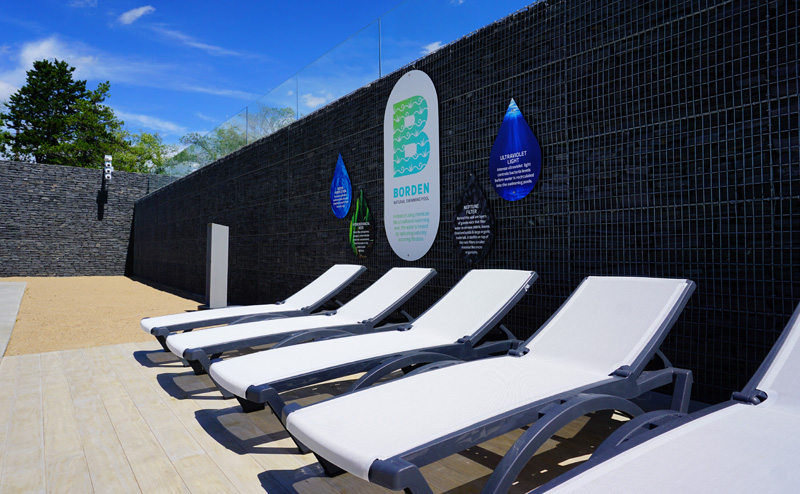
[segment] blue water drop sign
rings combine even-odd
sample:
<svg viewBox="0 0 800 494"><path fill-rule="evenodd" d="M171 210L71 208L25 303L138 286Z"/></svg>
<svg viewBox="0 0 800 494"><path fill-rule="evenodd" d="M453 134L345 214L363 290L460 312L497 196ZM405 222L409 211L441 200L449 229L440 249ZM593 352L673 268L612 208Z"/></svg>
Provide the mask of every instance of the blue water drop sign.
<svg viewBox="0 0 800 494"><path fill-rule="evenodd" d="M528 195L536 184L541 172L541 149L536 138L514 100L512 98L491 151L489 167L491 183L498 194L503 198L510 201L517 201Z"/></svg>
<svg viewBox="0 0 800 494"><path fill-rule="evenodd" d="M343 162L341 154L339 154L335 169L330 191L330 199L332 210L337 218L344 218L348 213L350 208L352 197L352 188L349 176Z"/></svg>

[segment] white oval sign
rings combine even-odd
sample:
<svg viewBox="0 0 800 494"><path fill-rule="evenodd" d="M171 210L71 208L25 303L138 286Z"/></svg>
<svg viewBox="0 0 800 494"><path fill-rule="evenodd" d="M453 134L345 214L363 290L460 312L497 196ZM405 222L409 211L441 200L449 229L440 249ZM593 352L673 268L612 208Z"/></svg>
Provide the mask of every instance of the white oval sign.
<svg viewBox="0 0 800 494"><path fill-rule="evenodd" d="M424 256L433 244L438 230L440 215L440 169L438 100L435 88L430 78L423 71L413 70L403 75L394 86L387 103L384 120L384 226L391 247L398 256L409 261L417 260Z"/></svg>

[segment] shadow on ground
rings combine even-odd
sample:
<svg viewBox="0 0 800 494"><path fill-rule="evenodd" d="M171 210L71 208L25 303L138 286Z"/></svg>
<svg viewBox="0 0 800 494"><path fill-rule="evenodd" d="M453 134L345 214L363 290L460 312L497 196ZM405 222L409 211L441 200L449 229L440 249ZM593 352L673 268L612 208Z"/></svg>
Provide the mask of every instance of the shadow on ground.
<svg viewBox="0 0 800 494"><path fill-rule="evenodd" d="M244 449L244 453L261 454L299 454L288 433L269 407L255 412L245 413L235 400L231 400L231 407L220 409L201 409L194 414L202 427L221 444L228 447L228 436L236 438L237 446L232 450ZM328 399L344 392L351 386L354 380L343 380L313 385L280 394L284 400L304 406ZM283 443L279 446L275 445L268 447L264 445L278 441ZM183 389L187 388L187 383L177 384Z"/></svg>
<svg viewBox="0 0 800 494"><path fill-rule="evenodd" d="M142 278L135 276L126 276L130 279L137 282L158 290L177 296L198 302L200 304L204 304L206 301L204 296L191 292Z"/></svg>
<svg viewBox="0 0 800 494"><path fill-rule="evenodd" d="M145 350L135 351L133 354L134 359L143 366L148 367L171 367L180 368L184 367L183 362L170 352L166 352L161 349L156 350Z"/></svg>

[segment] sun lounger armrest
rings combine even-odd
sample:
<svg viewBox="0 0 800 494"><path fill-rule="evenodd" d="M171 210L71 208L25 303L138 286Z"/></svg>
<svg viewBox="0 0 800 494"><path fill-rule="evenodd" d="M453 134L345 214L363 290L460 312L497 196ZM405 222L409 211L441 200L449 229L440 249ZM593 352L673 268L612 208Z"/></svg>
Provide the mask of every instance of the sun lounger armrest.
<svg viewBox="0 0 800 494"><path fill-rule="evenodd" d="M404 377L420 374L427 372L462 363L464 362L464 360L456 359L446 360L430 363L417 368L407 374Z"/></svg>
<svg viewBox="0 0 800 494"><path fill-rule="evenodd" d="M283 414L283 410L286 404L280 396L276 389L268 384L261 385L252 385L247 388L245 392L245 400L250 403L255 404L264 404L269 405L271 409L276 416L281 417Z"/></svg>
<svg viewBox="0 0 800 494"><path fill-rule="evenodd" d="M355 391L371 385L392 372L411 366L429 364L437 362L453 360L453 356L448 354L435 352L413 352L398 356L386 360L362 376L350 387L349 392Z"/></svg>
<svg viewBox="0 0 800 494"><path fill-rule="evenodd" d="M672 410L657 410L648 412L634 418L622 425L605 439L597 448L592 456L600 456L639 435L653 429L675 421L686 416L686 413L679 412Z"/></svg>
<svg viewBox="0 0 800 494"><path fill-rule="evenodd" d="M401 490L405 489L416 494L428 494L432 492L427 483L422 476L418 467L407 461L400 458L391 458L386 460L377 460L371 464L368 476L370 482L387 488L393 490Z"/></svg>
<svg viewBox="0 0 800 494"><path fill-rule="evenodd" d="M286 419L288 415L295 411L304 408L297 403L288 403L283 407L281 419L282 423L286 423Z"/></svg>
<svg viewBox="0 0 800 494"><path fill-rule="evenodd" d="M156 337L160 336L165 337L170 335L173 331L170 327L166 327L162 326L163 327L155 327L151 330L151 334Z"/></svg>
<svg viewBox="0 0 800 494"><path fill-rule="evenodd" d="M296 334L282 340L275 344L271 349L290 346L314 340L327 339L333 337L338 337L351 336L355 333L346 329L327 328L323 329L313 330Z"/></svg>
<svg viewBox="0 0 800 494"><path fill-rule="evenodd" d="M267 314L259 314L253 315L243 316L230 322L229 325L235 325L245 323L263 321L275 319L286 318L293 315L299 315L303 312L299 311L290 311L286 312Z"/></svg>
<svg viewBox="0 0 800 494"><path fill-rule="evenodd" d="M560 429L578 417L601 410L617 410L630 416L637 416L642 414L642 410L632 402L618 396L588 393L575 395L561 402L555 402L541 409L538 419L518 438L497 466L484 487L483 492L488 493L507 492L524 466L541 446Z"/></svg>

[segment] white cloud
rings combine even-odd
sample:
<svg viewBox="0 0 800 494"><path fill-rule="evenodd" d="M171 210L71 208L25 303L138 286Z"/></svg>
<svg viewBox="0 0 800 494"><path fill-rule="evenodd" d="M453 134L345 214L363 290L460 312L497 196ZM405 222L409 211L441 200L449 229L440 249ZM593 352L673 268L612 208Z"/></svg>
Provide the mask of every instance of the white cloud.
<svg viewBox="0 0 800 494"><path fill-rule="evenodd" d="M134 22L143 16L154 12L155 8L149 5L137 8L128 11L119 16L118 21L124 25L128 25Z"/></svg>
<svg viewBox="0 0 800 494"><path fill-rule="evenodd" d="M143 86L155 86L154 81L163 80L164 74L174 70L170 66L153 64L106 54L81 43L65 41L56 36L45 38L23 44L18 53L11 56L18 63L15 67L0 73L0 83L20 88L25 83L27 71L31 69L34 61L59 59L76 68L74 75L75 79L108 80L114 83L127 83Z"/></svg>
<svg viewBox="0 0 800 494"><path fill-rule="evenodd" d="M8 101L9 97L19 89L19 88L7 83L0 80L0 103Z"/></svg>
<svg viewBox="0 0 800 494"><path fill-rule="evenodd" d="M70 66L75 67L74 78L80 80L103 81L111 81L112 85L121 84L129 84L142 87L153 87L207 94L247 101L253 101L262 95L243 91L202 86L195 83L192 77L185 74L176 74L176 67L165 63L157 64L106 53L81 43L65 40L56 35L25 43L19 48L8 53L10 59L15 61L15 65L4 69L0 67L0 101L5 100L25 84L27 71L31 69L34 61L56 59L67 62Z"/></svg>
<svg viewBox="0 0 800 494"><path fill-rule="evenodd" d="M6 92L11 86L15 90L23 85L26 79L26 71L31 69L34 61L45 59L50 60L54 59L65 60L74 66L79 64L83 66L92 65L92 57L84 54L80 54L60 42L57 37L53 36L34 42L24 44L15 58L19 61L17 66L0 74L0 86Z"/></svg>
<svg viewBox="0 0 800 494"><path fill-rule="evenodd" d="M216 123L220 120L206 115L200 112L195 112L194 115L199 118L206 121L214 123Z"/></svg>
<svg viewBox="0 0 800 494"><path fill-rule="evenodd" d="M441 41L436 41L434 42L429 44L422 47L423 48L421 52L420 53L424 55L430 54L431 53L441 48L443 45Z"/></svg>
<svg viewBox="0 0 800 494"><path fill-rule="evenodd" d="M169 29L163 26L153 26L152 29L162 35L179 42L186 46L202 50L213 56L235 56L239 57L248 55L243 53L227 49L217 46L201 42L191 36L176 30Z"/></svg>
<svg viewBox="0 0 800 494"><path fill-rule="evenodd" d="M97 0L72 0L69 5L72 7L81 8L86 7L90 7L92 8L97 7Z"/></svg>
<svg viewBox="0 0 800 494"><path fill-rule="evenodd" d="M314 95L310 93L307 93L300 96L302 101L305 106L311 109L317 108L323 105L332 100L334 96L329 92L323 92L321 91L317 93L320 95Z"/></svg>
<svg viewBox="0 0 800 494"><path fill-rule="evenodd" d="M465 0L450 0L450 4L453 5L457 5L455 6L461 5L465 3Z"/></svg>
<svg viewBox="0 0 800 494"><path fill-rule="evenodd" d="M261 96L257 94L238 90L212 88L193 85L181 85L180 89L192 92L195 92L239 99L250 101L254 100Z"/></svg>
<svg viewBox="0 0 800 494"><path fill-rule="evenodd" d="M115 114L129 125L133 122L145 128L169 134L182 135L186 134L186 128L177 124L151 116L131 113L115 110Z"/></svg>

